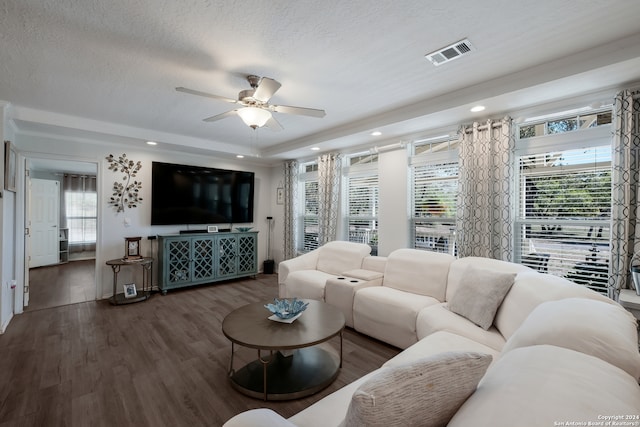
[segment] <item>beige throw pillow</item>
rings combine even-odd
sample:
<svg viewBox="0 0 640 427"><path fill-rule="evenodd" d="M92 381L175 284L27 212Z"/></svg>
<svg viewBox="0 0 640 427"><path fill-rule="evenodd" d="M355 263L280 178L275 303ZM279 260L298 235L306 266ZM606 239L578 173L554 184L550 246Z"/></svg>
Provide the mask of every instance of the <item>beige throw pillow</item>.
<svg viewBox="0 0 640 427"><path fill-rule="evenodd" d="M493 323L496 313L505 296L513 285L516 274L499 272L477 268L470 266L465 270L464 279L460 284L458 289L451 299L448 303L449 310L466 318L487 331Z"/></svg>
<svg viewBox="0 0 640 427"><path fill-rule="evenodd" d="M445 426L470 395L474 392L479 382L492 360L492 355L469 352L444 352L406 364L383 370L362 384L354 393L343 425L347 427L372 427L381 426L388 427L397 426L402 427L415 426L432 427Z"/></svg>

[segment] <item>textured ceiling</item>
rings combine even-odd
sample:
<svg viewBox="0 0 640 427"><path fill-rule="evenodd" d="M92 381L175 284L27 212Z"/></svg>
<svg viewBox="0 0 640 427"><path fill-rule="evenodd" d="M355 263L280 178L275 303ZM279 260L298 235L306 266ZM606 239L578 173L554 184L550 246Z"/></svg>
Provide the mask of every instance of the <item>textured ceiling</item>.
<svg viewBox="0 0 640 427"><path fill-rule="evenodd" d="M640 2L636 0L540 0L536 1L470 0L393 1L326 1L134 0L3 0L0 5L0 100L11 103L19 132L59 133L72 137L110 139L117 142L155 140L170 147L201 152L247 154L259 150L263 159L306 156L312 144L327 149L372 143L369 131L380 128L385 139L475 119L468 110L473 103L482 102L489 106L483 117L583 93L640 81ZM250 74L272 77L283 84L272 99L272 103L325 109L328 115L321 119L275 113L285 130L274 132L265 128L252 132L237 116L207 124L201 119L233 109L231 104L174 91L177 85L234 98L240 90L249 88L244 76ZM430 64L423 55L464 38L468 38L476 50L439 68Z"/></svg>

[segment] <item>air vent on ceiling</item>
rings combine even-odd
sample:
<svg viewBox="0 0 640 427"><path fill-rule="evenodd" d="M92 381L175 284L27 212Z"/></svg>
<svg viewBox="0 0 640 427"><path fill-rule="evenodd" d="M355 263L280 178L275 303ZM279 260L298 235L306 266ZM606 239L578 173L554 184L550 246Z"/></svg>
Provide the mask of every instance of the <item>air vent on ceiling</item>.
<svg viewBox="0 0 640 427"><path fill-rule="evenodd" d="M470 53L474 49L468 39L465 39L431 53L426 54L425 57L432 63L436 66L438 66L458 58L465 54Z"/></svg>

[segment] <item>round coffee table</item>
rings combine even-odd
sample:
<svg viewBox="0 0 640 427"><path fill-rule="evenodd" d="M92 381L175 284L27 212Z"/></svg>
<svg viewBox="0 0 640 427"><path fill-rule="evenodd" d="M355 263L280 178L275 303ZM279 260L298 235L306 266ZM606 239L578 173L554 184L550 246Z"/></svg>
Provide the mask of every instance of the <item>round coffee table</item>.
<svg viewBox="0 0 640 427"><path fill-rule="evenodd" d="M298 319L289 324L268 319L271 313L264 307L265 303L255 303L246 305L235 310L225 317L222 326L223 333L232 342L229 375L232 386L239 391L249 396L266 400L282 400L295 399L313 394L328 386L337 376L342 365L342 332L345 326L345 317L339 309L323 302L312 300L304 300L310 304ZM235 344L258 350L258 359L249 363L236 371L234 367ZM340 345L339 356L317 345L329 340L336 336L340 336ZM262 351L268 351L268 355L263 356Z"/></svg>

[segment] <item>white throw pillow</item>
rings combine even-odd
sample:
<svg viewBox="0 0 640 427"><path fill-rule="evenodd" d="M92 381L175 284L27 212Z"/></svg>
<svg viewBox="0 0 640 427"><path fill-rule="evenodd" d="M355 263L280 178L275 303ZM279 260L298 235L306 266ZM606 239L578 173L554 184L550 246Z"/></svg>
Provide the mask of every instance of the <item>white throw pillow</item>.
<svg viewBox="0 0 640 427"><path fill-rule="evenodd" d="M456 292L448 303L449 310L466 318L487 331L493 323L495 315L504 298L512 286L516 275L515 273L505 273L469 266L464 274L465 279L460 283Z"/></svg>
<svg viewBox="0 0 640 427"><path fill-rule="evenodd" d="M414 362L383 370L362 384L353 394L344 423L345 427L408 426L438 427L446 425L460 407L475 390L492 359L492 355L470 352L445 352L420 359Z"/></svg>
<svg viewBox="0 0 640 427"><path fill-rule="evenodd" d="M503 354L517 348L546 344L566 348L597 357L622 369L637 379L640 377L640 354L638 350L638 341L635 318L620 306L600 301L583 298L568 298L560 300L545 302L536 307L504 345Z"/></svg>

